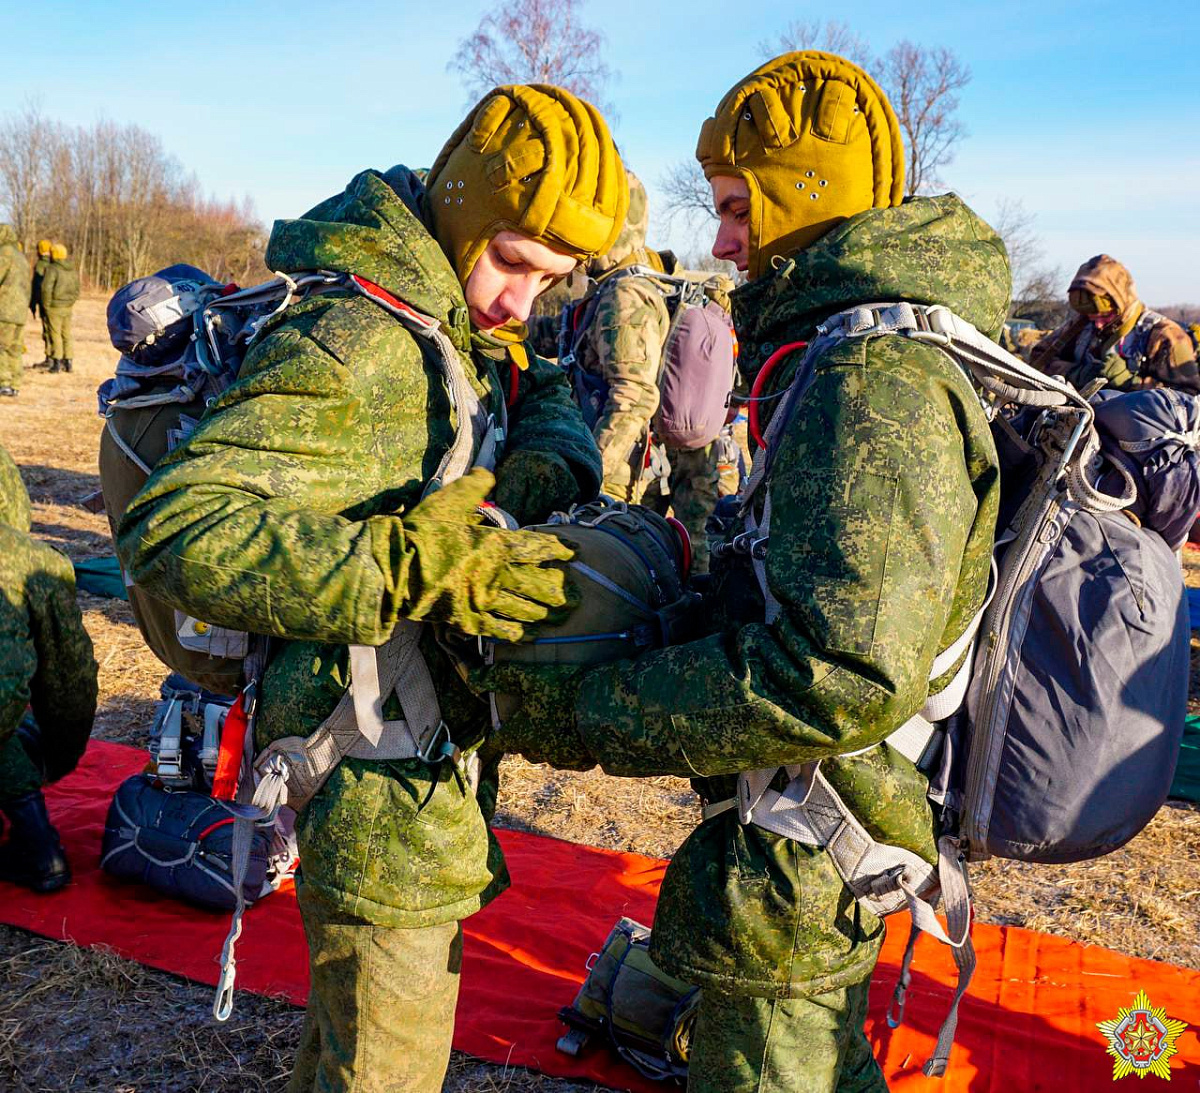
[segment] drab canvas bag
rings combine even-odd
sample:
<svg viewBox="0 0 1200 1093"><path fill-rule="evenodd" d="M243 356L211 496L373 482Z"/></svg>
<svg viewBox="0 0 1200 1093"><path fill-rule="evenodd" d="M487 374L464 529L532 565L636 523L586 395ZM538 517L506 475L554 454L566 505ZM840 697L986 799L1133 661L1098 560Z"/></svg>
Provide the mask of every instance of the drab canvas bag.
<svg viewBox="0 0 1200 1093"><path fill-rule="evenodd" d="M650 267L637 265L618 268L599 280L583 299L565 307L561 321L559 360L572 378L573 388L588 427L594 429L609 395L606 381L583 370L578 361L578 350L596 314L600 296L621 280L632 276L643 277L661 293L671 316L656 379L661 399L651 427L656 441L671 447L698 448L715 441L725 423L729 394L733 387L735 354L732 330L727 313L714 297L727 295L727 279L719 275L702 280L683 275L662 273Z"/></svg>
<svg viewBox="0 0 1200 1093"><path fill-rule="evenodd" d="M594 664L635 656L646 650L685 640L700 598L686 589L691 549L687 531L677 520L665 518L644 506L601 500L554 515L548 523L524 529L557 536L576 553L569 566L581 595L581 603L560 623L539 626L535 637L516 643L485 641L488 663ZM493 708L497 725L512 711L514 699L506 694L493 695Z"/></svg>
<svg viewBox="0 0 1200 1093"><path fill-rule="evenodd" d="M1117 495L1097 487L1104 466L1091 404L1068 383L1034 371L942 306L870 304L835 315L822 325L756 459L742 508L745 530L722 545L720 553L747 556L758 578L771 622L780 609L765 579L770 523L770 491L754 496L768 482L779 438L791 414L800 411L814 361L826 348L845 338L898 336L939 347L984 390L1002 465L1002 502L989 602L954 643L936 658L929 679L944 684L919 712L884 741L930 775L930 797L941 809L943 831L936 865L903 848L876 843L812 763L785 768L785 789L776 792L777 769L740 774L737 798L708 806L706 818L732 808L744 822L825 850L856 897L878 915L908 910L914 924L889 1020L901 1021L913 946L924 930L952 947L960 982L926 1074L942 1075L952 1046L958 1006L974 967L966 862L996 855L1045 862L1082 860L1115 850L1141 829L1165 799L1177 756L1186 702L1188 635L1180 571L1163 539L1121 514L1137 497L1130 475L1120 475ZM945 929L933 914L939 896L946 907ZM1009 406L1029 408L1010 417Z"/></svg>
<svg viewBox="0 0 1200 1093"><path fill-rule="evenodd" d="M587 976L572 1005L561 1010L559 1016L569 1029L557 1042L558 1049L568 1055L577 1056L595 1036L605 1036L618 1055L648 1078L684 1084L700 990L664 973L652 962L649 953L650 930L628 917L617 921L600 951L589 959Z"/></svg>

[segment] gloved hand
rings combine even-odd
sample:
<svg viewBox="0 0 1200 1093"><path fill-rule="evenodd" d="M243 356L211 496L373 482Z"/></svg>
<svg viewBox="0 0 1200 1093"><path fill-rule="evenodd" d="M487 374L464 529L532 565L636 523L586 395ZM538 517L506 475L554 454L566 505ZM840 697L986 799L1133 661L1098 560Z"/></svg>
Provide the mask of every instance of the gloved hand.
<svg viewBox="0 0 1200 1093"><path fill-rule="evenodd" d="M477 510L495 483L492 474L479 468L428 496L403 517L407 559L407 591L402 612L407 619L442 621L472 636L480 635L511 642L520 641L530 623L561 621L576 601L562 564L573 558L573 551L552 535L506 530L483 524Z"/></svg>
<svg viewBox="0 0 1200 1093"><path fill-rule="evenodd" d="M509 454L498 467L494 498L497 506L512 515L523 525L542 521L552 512L565 509L578 500L592 500L579 497L580 488L574 474L561 456L527 449L517 449Z"/></svg>
<svg viewBox="0 0 1200 1093"><path fill-rule="evenodd" d="M545 762L559 769L588 770L598 761L588 752L576 727L575 706L580 686L587 670L586 666L564 665L505 664L471 671L468 684L477 692L493 691L506 696L505 707L520 702L514 712L503 713L501 727L484 746L489 750L521 755L532 762Z"/></svg>

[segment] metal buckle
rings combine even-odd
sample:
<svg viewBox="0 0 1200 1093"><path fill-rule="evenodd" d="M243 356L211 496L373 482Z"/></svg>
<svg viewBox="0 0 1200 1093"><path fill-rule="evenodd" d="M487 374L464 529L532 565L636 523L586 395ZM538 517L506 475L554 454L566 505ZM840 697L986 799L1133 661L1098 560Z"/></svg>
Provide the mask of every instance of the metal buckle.
<svg viewBox="0 0 1200 1093"><path fill-rule="evenodd" d="M443 719L437 725L425 746L418 753L418 757L427 764L436 765L449 758L457 767L462 761L462 751L451 741L449 729Z"/></svg>

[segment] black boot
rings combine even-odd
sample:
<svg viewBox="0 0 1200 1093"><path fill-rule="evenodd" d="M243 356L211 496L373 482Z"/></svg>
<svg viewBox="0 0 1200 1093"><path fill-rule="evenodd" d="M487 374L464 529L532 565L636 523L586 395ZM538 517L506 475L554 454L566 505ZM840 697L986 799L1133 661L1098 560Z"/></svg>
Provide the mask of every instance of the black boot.
<svg viewBox="0 0 1200 1093"><path fill-rule="evenodd" d="M60 372L60 360L56 358L51 358L48 372L52 374Z"/></svg>
<svg viewBox="0 0 1200 1093"><path fill-rule="evenodd" d="M72 373L72 361L69 357L65 359L61 360L62 370L68 373Z"/></svg>
<svg viewBox="0 0 1200 1093"><path fill-rule="evenodd" d="M0 845L0 879L21 885L42 893L52 892L65 886L70 880L70 871L58 833L50 822L42 792L35 791L3 803L0 807L9 822L9 835L7 841Z"/></svg>

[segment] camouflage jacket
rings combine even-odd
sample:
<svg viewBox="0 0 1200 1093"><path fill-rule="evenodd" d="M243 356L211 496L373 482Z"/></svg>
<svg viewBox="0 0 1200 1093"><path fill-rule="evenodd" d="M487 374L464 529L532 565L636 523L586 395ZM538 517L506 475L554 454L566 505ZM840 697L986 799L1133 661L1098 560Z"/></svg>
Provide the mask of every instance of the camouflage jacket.
<svg viewBox="0 0 1200 1093"><path fill-rule="evenodd" d="M53 726L59 739L86 740L91 731L97 700L97 667L76 599L74 573L70 562L56 550L30 537L30 507L27 493L11 456L0 446L0 743L14 732L28 705L39 723Z"/></svg>
<svg viewBox="0 0 1200 1093"><path fill-rule="evenodd" d="M25 324L30 288L30 272L25 256L18 248L16 234L10 225L0 223L0 323L12 323L20 325Z"/></svg>
<svg viewBox="0 0 1200 1093"><path fill-rule="evenodd" d="M672 320L661 290L647 277L618 275L627 265L651 263L651 252L641 249L603 276L594 290L594 298L583 305L585 326L575 350L578 368L606 384L606 396L593 432L603 460L603 491L618 500L637 501L643 443L659 403L658 382L663 350Z"/></svg>
<svg viewBox="0 0 1200 1093"><path fill-rule="evenodd" d="M1070 358L1054 368L1080 389L1096 378L1104 377L1112 389L1128 390L1137 389L1145 379L1194 394L1200 394L1200 374L1191 340L1179 323L1144 307L1136 322L1123 336L1117 331L1097 331L1089 322L1067 350ZM1048 335L1042 344L1051 344L1070 332L1070 321Z"/></svg>
<svg viewBox="0 0 1200 1093"><path fill-rule="evenodd" d="M998 498L998 468L991 434L971 385L955 363L935 348L894 336L836 343L815 362L813 383L783 433L769 485L772 507L766 578L782 612L768 625L759 588L747 564L715 565L711 636L587 673L578 696L575 716L587 746L611 774L685 774L707 802L733 797L738 771L821 760L822 771L873 834L935 860L934 823L922 774L881 741L923 705L932 658L962 632L985 595ZM825 992L862 978L874 961L883 927L853 900L826 854L740 823L727 811L696 828L668 867L656 918L653 953L665 969L686 980L734 994L793 996ZM733 313L741 347L740 366L750 379L780 344L812 339L818 322L856 303L904 300L944 303L995 338L1007 312L1011 280L999 238L952 194L854 216L776 271L733 292ZM768 396L790 384L799 353L768 384Z"/></svg>
<svg viewBox="0 0 1200 1093"><path fill-rule="evenodd" d="M51 261L42 281L40 296L40 302L42 307L59 309L72 307L78 300L80 293L80 281L78 272L70 259Z"/></svg>
<svg viewBox="0 0 1200 1093"><path fill-rule="evenodd" d="M187 442L160 464L121 522L120 547L127 569L146 591L205 620L282 638L263 679L259 740L312 732L331 711L348 686L346 643L380 644L405 614L406 585L396 563L405 541L401 514L415 505L453 439L452 415L440 373L401 324L373 303L358 296L331 293L299 302L265 327L245 359L238 382L219 399ZM267 251L268 267L288 271L317 268L356 272L444 323L481 398L496 412L507 391L511 404L505 457L497 470L498 494L532 451L557 470L542 487L515 493L539 497L539 510L514 513L527 522L596 492L599 458L559 369L533 356L524 369L512 368L502 349L474 347L465 302L451 267L420 218L422 184L399 166L384 175L369 170L299 220L276 222ZM418 760L387 762L345 760L298 819L305 894L356 920L403 927L431 925L468 915L504 884L503 863L475 796L449 768L436 773ZM459 744L478 741L489 723L486 706L469 693L427 630L426 652L445 720ZM479 792L486 812L495 798L494 775Z"/></svg>

